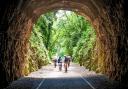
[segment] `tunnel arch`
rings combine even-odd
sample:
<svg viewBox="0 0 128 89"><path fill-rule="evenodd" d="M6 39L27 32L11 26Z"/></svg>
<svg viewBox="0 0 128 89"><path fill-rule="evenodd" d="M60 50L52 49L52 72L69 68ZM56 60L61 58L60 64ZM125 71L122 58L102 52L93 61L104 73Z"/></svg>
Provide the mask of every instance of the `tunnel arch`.
<svg viewBox="0 0 128 89"><path fill-rule="evenodd" d="M2 21L1 19L0 22L6 25L1 25L2 30L1 33L1 45L0 46L3 48L0 55L1 55L2 66L3 70L0 70L4 74L5 74L3 78L1 79L2 83L10 82L24 75L23 68L24 70L24 65L26 61L28 44L28 40L30 36L33 24L34 24L39 16L49 11L60 9L65 9L72 10L88 18L96 30L97 37L96 41L96 45L97 49L98 49L96 58L99 60L103 61L103 64L99 63L98 64L99 67L101 72L109 76L110 78L116 80L125 81L127 80L123 77L126 77L128 73L128 63L127 59L128 50L127 52L128 42L127 43L128 36L128 32L126 31L128 27L127 25L128 21L127 13L125 13L126 11L125 1L123 0L112 1L110 0L85 0L87 1L81 0L52 0L48 1L44 0L19 0L21 1L8 2L12 4L9 4L4 7L6 7L4 11L1 15L1 17L3 13ZM5 17L8 16L8 18Z"/></svg>
<svg viewBox="0 0 128 89"><path fill-rule="evenodd" d="M50 11L60 9L71 10L77 12L83 12L84 14L85 15L89 17L90 16L94 16L91 14L93 14L87 6L82 3L70 1L65 1L67 0L63 1L60 1L53 3L50 5L48 5L50 6L46 8L46 6L39 7L32 12L36 14L39 16L42 14L47 13L45 12ZM89 15L90 14L92 15ZM94 17L93 18L94 20Z"/></svg>

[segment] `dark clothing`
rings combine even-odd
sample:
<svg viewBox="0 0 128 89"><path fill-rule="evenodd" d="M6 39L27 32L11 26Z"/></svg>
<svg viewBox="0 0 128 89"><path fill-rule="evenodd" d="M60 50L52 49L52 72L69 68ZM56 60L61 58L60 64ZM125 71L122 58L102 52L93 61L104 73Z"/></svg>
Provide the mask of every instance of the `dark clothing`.
<svg viewBox="0 0 128 89"><path fill-rule="evenodd" d="M69 66L68 67L70 66L71 57L69 57L65 56L65 58L64 63Z"/></svg>
<svg viewBox="0 0 128 89"><path fill-rule="evenodd" d="M58 63L62 63L61 57L59 57L58 62Z"/></svg>
<svg viewBox="0 0 128 89"><path fill-rule="evenodd" d="M58 59L59 71L63 70L62 69L62 60L60 56Z"/></svg>
<svg viewBox="0 0 128 89"><path fill-rule="evenodd" d="M57 63L57 59L54 59L53 62L56 69Z"/></svg>
<svg viewBox="0 0 128 89"><path fill-rule="evenodd" d="M64 63L68 63L70 59L71 58L65 57L64 62Z"/></svg>

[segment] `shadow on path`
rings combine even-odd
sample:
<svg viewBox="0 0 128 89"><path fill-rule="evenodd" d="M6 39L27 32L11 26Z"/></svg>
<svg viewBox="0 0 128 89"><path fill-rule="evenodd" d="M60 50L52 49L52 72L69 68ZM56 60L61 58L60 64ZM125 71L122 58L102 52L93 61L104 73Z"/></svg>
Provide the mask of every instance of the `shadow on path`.
<svg viewBox="0 0 128 89"><path fill-rule="evenodd" d="M21 78L16 81L15 81L11 84L5 89L128 89L128 87L125 86L116 82L113 82L108 79L108 78L103 75L97 74L77 65L73 64L72 65L69 69L68 73L64 73L63 71L59 72L57 68L53 68L51 65L44 67L38 71L32 73L28 76Z"/></svg>

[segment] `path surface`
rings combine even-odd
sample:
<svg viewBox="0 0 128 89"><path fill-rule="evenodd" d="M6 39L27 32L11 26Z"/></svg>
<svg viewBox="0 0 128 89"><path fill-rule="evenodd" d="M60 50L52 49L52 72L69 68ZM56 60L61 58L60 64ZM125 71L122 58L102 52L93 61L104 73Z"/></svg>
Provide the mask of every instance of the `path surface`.
<svg viewBox="0 0 128 89"><path fill-rule="evenodd" d="M91 72L84 68L85 67L80 67L79 65L75 64L71 64L71 66L69 68L67 73L64 72L64 69L62 69L61 73L59 70L58 72L58 67L56 68L53 67L53 65L50 65L43 67L39 70L35 72L33 72L27 76L23 78L18 79L20 80L15 81L7 88L5 89L116 89L118 88L114 87L110 81L104 76L91 71ZM122 89L120 88L119 88L118 89Z"/></svg>

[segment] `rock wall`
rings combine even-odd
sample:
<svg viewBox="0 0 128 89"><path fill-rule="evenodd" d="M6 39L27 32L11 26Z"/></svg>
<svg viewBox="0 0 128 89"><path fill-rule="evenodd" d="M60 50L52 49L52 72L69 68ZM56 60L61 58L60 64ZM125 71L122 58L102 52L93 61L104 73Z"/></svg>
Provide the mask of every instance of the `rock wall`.
<svg viewBox="0 0 128 89"><path fill-rule="evenodd" d="M0 89L5 86L7 85L14 80L24 75L24 69L26 60L27 51L28 39L30 35L32 24L32 23L31 19L27 17L25 13L24 13L19 6L19 9L17 4L20 2L13 2L8 0L8 2L7 2L0 3L5 5L0 5L2 9L0 9L0 28L0 48L1 46L0 55L0 85L4 85L2 86L0 86Z"/></svg>
<svg viewBox="0 0 128 89"><path fill-rule="evenodd" d="M124 0L119 0L115 1L109 0L104 0L105 6L107 7L104 7L105 9L106 16L102 16L102 17L101 21L103 22L100 27L104 29L106 29L107 35L104 37L107 37L106 41L105 39L100 43L104 44L106 57L104 60L104 64L105 74L106 74L111 78L116 80L120 80L121 82L125 82L126 84L127 80L126 75L128 75L128 60L127 62L128 56L127 57L128 51L128 30L127 32L128 26L128 14L126 10L128 7L126 6L128 3L128 1ZM100 39L103 39L102 35ZM104 49L103 46L102 48Z"/></svg>

